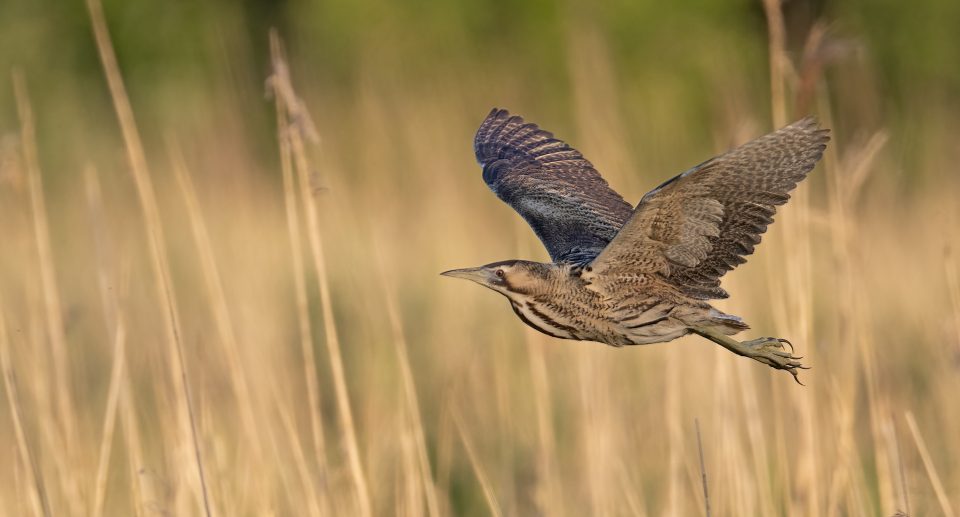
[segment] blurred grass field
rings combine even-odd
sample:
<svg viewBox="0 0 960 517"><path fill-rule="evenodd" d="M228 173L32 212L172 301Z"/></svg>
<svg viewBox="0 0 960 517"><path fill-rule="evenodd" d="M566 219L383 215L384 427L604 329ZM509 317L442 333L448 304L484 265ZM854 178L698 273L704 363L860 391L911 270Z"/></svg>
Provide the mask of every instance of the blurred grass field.
<svg viewBox="0 0 960 517"><path fill-rule="evenodd" d="M960 507L960 144L960 4L947 0L910 3L843 0L772 2L524 2L225 2L105 2L9 0L0 7L0 350L4 382L0 418L0 515L705 515L695 420L699 426L712 515L955 515ZM813 369L801 374L805 385L698 338L625 349L550 339L522 325L499 296L437 275L444 270L512 258L548 259L531 230L484 186L471 147L473 132L492 106L508 108L540 124L582 151L631 203L667 177L811 111L834 133L825 158L785 208L749 263L723 279L732 296L719 305L753 325L747 337L782 336L792 340Z"/></svg>

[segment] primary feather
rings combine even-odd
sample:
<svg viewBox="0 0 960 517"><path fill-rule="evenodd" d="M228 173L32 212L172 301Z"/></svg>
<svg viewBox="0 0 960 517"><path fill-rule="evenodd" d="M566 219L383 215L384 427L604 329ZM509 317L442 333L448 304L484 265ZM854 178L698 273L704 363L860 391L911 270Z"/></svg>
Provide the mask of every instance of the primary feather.
<svg viewBox="0 0 960 517"><path fill-rule="evenodd" d="M516 210L533 229L546 248L554 262L587 262L597 255L614 237L632 213L632 207L610 187L589 162L576 150L539 127L501 109L493 109L475 134L474 146L477 159L483 169L483 179L497 196Z"/></svg>

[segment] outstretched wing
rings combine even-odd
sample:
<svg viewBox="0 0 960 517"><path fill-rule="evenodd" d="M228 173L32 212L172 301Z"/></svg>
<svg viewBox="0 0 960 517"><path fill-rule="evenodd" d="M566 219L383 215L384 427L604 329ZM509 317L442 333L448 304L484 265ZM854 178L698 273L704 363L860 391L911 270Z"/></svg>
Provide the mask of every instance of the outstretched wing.
<svg viewBox="0 0 960 517"><path fill-rule="evenodd" d="M829 139L829 130L819 129L815 120L808 117L705 162L669 180L644 196L628 222L588 268L590 278L606 275L623 279L657 272L688 296L704 299L727 297L720 285L720 278L728 271L745 262L771 223L777 207L787 202L790 193L806 176L821 157Z"/></svg>
<svg viewBox="0 0 960 517"><path fill-rule="evenodd" d="M500 109L493 109L477 131L474 143L477 160L483 168L483 179L497 196L516 210L534 230L554 261L589 262L611 241L632 213L632 207L615 192L580 153L538 126Z"/></svg>

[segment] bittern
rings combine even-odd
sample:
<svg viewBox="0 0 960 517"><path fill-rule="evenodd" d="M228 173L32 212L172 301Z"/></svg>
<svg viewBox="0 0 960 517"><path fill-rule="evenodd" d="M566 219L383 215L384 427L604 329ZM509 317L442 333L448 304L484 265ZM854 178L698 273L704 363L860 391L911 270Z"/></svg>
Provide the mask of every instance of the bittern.
<svg viewBox="0 0 960 517"><path fill-rule="evenodd" d="M546 247L553 263L518 260L501 261L479 267L446 271L443 275L471 280L505 296L522 322L554 338L594 341L618 347L670 341L693 332L736 353L797 376L799 368L805 368L786 339L766 337L741 342L730 337L750 327L739 317L719 311L707 301L729 297L720 286L721 276L746 261L771 223L777 207L786 203L792 190L814 168L829 141L829 132L808 117L708 160L672 178L646 194L634 208L615 192L582 154L540 127L501 109L493 109L475 134L474 149L488 188L523 217Z"/></svg>

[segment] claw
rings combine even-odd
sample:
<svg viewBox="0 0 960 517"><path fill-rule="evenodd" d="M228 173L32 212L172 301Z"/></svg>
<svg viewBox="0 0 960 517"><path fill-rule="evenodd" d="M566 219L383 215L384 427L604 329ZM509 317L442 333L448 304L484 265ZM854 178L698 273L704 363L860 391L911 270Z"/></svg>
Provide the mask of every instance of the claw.
<svg viewBox="0 0 960 517"><path fill-rule="evenodd" d="M806 386L799 379L798 373L794 370L793 370L788 371L792 374L794 379L796 383L802 386Z"/></svg>
<svg viewBox="0 0 960 517"><path fill-rule="evenodd" d="M777 338L777 340L781 343L785 343L789 346L791 350L791 354L795 351L794 347L790 341L786 339L782 338Z"/></svg>

